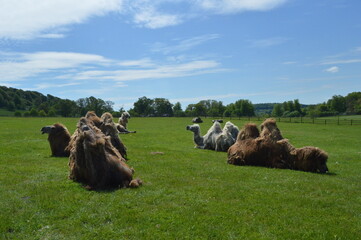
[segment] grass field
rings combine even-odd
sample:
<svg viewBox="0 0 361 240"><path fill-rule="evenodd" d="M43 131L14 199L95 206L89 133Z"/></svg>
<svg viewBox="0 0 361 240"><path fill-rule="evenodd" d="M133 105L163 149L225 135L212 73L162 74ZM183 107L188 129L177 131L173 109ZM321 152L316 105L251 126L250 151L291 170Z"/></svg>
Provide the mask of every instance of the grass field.
<svg viewBox="0 0 361 240"><path fill-rule="evenodd" d="M329 174L324 175L288 170L234 166L226 163L226 153L193 148L192 134L184 129L191 121L187 118L131 118L129 125L129 130L137 130L137 134L119 135L128 148L129 165L135 168L135 175L144 181L144 185L137 189L123 189L105 192L87 191L77 183L68 180L68 159L50 157L50 149L45 135L40 134L41 127L58 122L65 124L72 134L78 119L68 118L20 118L2 117L0 121L1 128L0 179L0 239L7 239L361 239L361 146L360 142L361 126L347 126L279 123L280 131L297 147L311 145L320 147L329 153ZM204 135L211 123L208 118L201 126ZM246 122L238 120L231 121L240 127ZM151 155L157 151L165 154Z"/></svg>

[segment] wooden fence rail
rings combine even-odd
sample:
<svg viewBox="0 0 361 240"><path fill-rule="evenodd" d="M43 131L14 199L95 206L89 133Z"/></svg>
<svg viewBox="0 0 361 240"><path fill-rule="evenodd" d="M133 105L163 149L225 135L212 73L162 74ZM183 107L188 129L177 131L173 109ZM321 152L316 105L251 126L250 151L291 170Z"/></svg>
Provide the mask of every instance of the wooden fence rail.
<svg viewBox="0 0 361 240"><path fill-rule="evenodd" d="M295 117L291 118L287 117L289 118L274 118L277 122L294 123L303 123L316 124L331 125L329 124L338 125L361 125L361 119L352 119L332 118L320 118L300 117ZM228 119L235 119L247 121L251 122L252 121L262 121L266 118L258 117L231 117Z"/></svg>

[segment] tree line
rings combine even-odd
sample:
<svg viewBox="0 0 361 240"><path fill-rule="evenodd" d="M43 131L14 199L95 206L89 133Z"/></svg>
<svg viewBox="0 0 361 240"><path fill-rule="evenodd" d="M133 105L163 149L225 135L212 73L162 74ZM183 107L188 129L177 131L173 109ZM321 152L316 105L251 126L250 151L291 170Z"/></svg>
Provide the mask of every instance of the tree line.
<svg viewBox="0 0 361 240"><path fill-rule="evenodd" d="M254 116L273 117L296 117L305 116L314 117L340 115L361 114L361 92L352 92L346 96L336 95L327 101L319 104L311 105L301 105L298 99L281 103L272 103L254 104L250 101L245 99L240 99L225 106L222 101L212 100L202 100L197 103L190 104L183 109L180 102L174 104L170 103L168 99L162 98L157 98L151 99L144 96L139 98L133 105L129 111L132 116L181 117L207 116L212 117L250 117ZM67 99L62 99L48 94L47 96L35 91L28 91L0 86L0 108L15 112L15 116L50 116L77 117L85 115L87 111L95 111L98 116L105 112L111 112L114 117L119 117L124 110L123 107L116 112L113 108L114 103L93 97L81 98L75 101Z"/></svg>
<svg viewBox="0 0 361 240"><path fill-rule="evenodd" d="M154 116L173 117L171 116L180 117L206 116L216 117L220 117L224 116L226 117L235 116L239 117L244 116L255 116L255 110L253 104L249 100L245 100L241 99L235 102L225 106L221 101L211 100L203 100L198 102L194 104L189 104L183 112L180 101L174 104L171 104L168 99L163 98L159 98L151 99L144 96L140 98L134 103L134 107L129 110L129 113L133 116Z"/></svg>
<svg viewBox="0 0 361 240"><path fill-rule="evenodd" d="M0 86L0 108L6 109L9 111L15 111L14 115L16 116L51 117L59 116L68 117L75 117L84 116L87 111L95 111L99 115L105 112L113 112L117 116L121 114L114 112L113 107L114 103L110 101L105 101L99 98L92 97L82 98L75 101L67 99L62 99L48 94L47 96L35 91L26 91L19 89L11 88Z"/></svg>

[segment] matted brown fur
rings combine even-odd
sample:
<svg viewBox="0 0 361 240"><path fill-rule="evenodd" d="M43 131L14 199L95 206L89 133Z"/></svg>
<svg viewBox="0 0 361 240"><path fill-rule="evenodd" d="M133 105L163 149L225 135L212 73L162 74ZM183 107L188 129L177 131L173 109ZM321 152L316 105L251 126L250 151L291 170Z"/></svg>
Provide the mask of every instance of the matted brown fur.
<svg viewBox="0 0 361 240"><path fill-rule="evenodd" d="M246 125L242 128L237 137L237 141L246 140L244 139L254 138L252 139L259 137L260 135L257 125L252 123L247 123L249 124L244 124Z"/></svg>
<svg viewBox="0 0 361 240"><path fill-rule="evenodd" d="M311 172L326 173L328 170L326 163L328 157L326 152L316 147L311 146L300 148L296 148L286 139L275 141L277 138L282 137L274 121L266 120L263 128L264 132L263 136L257 137L257 127L253 124L248 124L240 131L235 144L228 149L228 163L236 165L246 165L261 166L277 168L284 168ZM245 133L250 132L249 135Z"/></svg>
<svg viewBox="0 0 361 240"><path fill-rule="evenodd" d="M101 124L102 124L102 120L98 117L94 111L88 111L84 117L88 119L88 123L91 124L92 124L97 127L100 128Z"/></svg>
<svg viewBox="0 0 361 240"><path fill-rule="evenodd" d="M283 157L288 153L283 151L283 146L269 139L261 137L256 138L250 138L238 141L228 149L228 163L236 165L245 165L260 166L276 168L289 168L289 164L286 157Z"/></svg>
<svg viewBox="0 0 361 240"><path fill-rule="evenodd" d="M83 183L88 189L94 189L98 190L103 189L123 187L138 187L142 182L138 179L133 179L134 170L127 165L124 159L114 147L111 143L110 137L108 137L97 128L88 122L86 118L81 118L78 123L74 141L70 151L69 164L70 171L69 178L75 181Z"/></svg>
<svg viewBox="0 0 361 240"><path fill-rule="evenodd" d="M66 149L70 141L71 136L68 130L63 124L59 123L55 123L55 124L51 126L44 127L40 130L44 133L48 133L48 139L50 146L52 154L52 156L59 157L68 157L70 153L68 149ZM49 128L48 131L43 130L46 128Z"/></svg>
<svg viewBox="0 0 361 240"><path fill-rule="evenodd" d="M267 119L261 124L260 128L261 128L260 136L262 137L271 139L273 141L277 141L283 139L282 135L276 124L276 121L273 119Z"/></svg>
<svg viewBox="0 0 361 240"><path fill-rule="evenodd" d="M284 139L277 142L280 144L282 144L288 153L287 157L288 157L291 164L291 169L310 172L324 173L328 172L327 162L328 158L328 154L324 151L316 147L310 146L303 147L299 148L295 148L287 139Z"/></svg>
<svg viewBox="0 0 361 240"><path fill-rule="evenodd" d="M100 129L106 136L110 136L111 142L115 148L119 151L121 155L125 158L127 154L126 148L119 137L118 132L116 125L113 121L113 117L111 113L107 112L103 114L102 113L101 119L102 123L100 127Z"/></svg>

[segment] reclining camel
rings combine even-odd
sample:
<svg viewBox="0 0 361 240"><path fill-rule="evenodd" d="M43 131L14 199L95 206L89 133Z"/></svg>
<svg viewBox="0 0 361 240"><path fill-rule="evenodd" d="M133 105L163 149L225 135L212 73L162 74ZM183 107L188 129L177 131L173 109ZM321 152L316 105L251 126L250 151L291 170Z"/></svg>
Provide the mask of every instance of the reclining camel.
<svg viewBox="0 0 361 240"><path fill-rule="evenodd" d="M231 146L228 150L228 163L236 165L245 165L262 166L276 168L284 168L305 171L322 173L326 173L328 170L326 163L328 157L326 152L316 147L310 147L296 148L291 145L288 140L283 138L274 120L267 119L261 126L261 134L255 124L246 124L240 132L234 145Z"/></svg>
<svg viewBox="0 0 361 240"><path fill-rule="evenodd" d="M186 130L192 131L194 135L194 141L196 145L195 148L208 149L218 151L227 151L230 146L235 142L235 135L237 137L238 129L235 125L228 121L222 131L220 123L216 120L204 136L201 136L200 130L200 126L198 124L188 125L186 128Z"/></svg>
<svg viewBox="0 0 361 240"><path fill-rule="evenodd" d="M48 135L48 139L50 146L52 154L52 156L57 157L68 157L70 153L69 152L66 148L68 145L70 141L70 134L68 130L64 125L59 123L55 123L54 125L46 126L41 129L42 134L47 133Z"/></svg>
<svg viewBox="0 0 361 240"><path fill-rule="evenodd" d="M131 118L129 113L127 112L123 112L118 120L118 124L116 124L116 127L119 133L124 134L132 133L136 133L136 131L130 131L127 129L128 119L130 119Z"/></svg>
<svg viewBox="0 0 361 240"><path fill-rule="evenodd" d="M92 189L97 190L113 188L133 187L137 187L143 183L138 179L133 179L134 170L125 163L125 160L114 147L111 142L111 137L105 135L101 130L96 127L86 118L82 117L77 124L77 128L74 134L75 135L74 140L69 147L70 151L69 163L70 173L69 178L73 180L84 184L87 189Z"/></svg>

